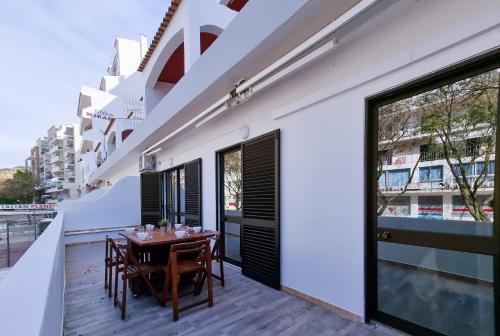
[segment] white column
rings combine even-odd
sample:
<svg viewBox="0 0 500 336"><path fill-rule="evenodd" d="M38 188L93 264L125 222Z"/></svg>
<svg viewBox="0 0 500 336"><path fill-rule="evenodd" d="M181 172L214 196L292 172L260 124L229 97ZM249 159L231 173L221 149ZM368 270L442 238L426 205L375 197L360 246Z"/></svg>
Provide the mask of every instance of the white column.
<svg viewBox="0 0 500 336"><path fill-rule="evenodd" d="M200 45L200 30L199 21L197 13L196 2L190 1L187 2L188 8L187 7L188 12L186 16L186 21L184 25L184 55L185 73L189 70L199 57L201 52Z"/></svg>
<svg viewBox="0 0 500 336"><path fill-rule="evenodd" d="M410 199L411 208L410 209L410 216L414 218L418 217L418 212L419 214L418 207L418 195L414 194L411 194Z"/></svg>
<svg viewBox="0 0 500 336"><path fill-rule="evenodd" d="M443 196L443 219L452 219L452 212L453 208L452 199L452 194L450 193L444 193Z"/></svg>

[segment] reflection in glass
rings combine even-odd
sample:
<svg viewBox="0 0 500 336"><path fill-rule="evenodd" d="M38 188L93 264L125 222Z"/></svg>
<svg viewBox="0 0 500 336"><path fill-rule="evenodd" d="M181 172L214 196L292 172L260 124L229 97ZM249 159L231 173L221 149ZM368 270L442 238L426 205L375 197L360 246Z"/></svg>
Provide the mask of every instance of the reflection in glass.
<svg viewBox="0 0 500 336"><path fill-rule="evenodd" d="M179 194L180 202L179 206L180 216L180 223L185 223L185 215L184 217L185 209L185 177L184 175L185 171L182 167L179 171Z"/></svg>
<svg viewBox="0 0 500 336"><path fill-rule="evenodd" d="M231 216L241 216L241 189L242 185L241 172L241 150L237 150L224 154L223 160L224 176L223 180L224 186L224 206L225 214Z"/></svg>
<svg viewBox="0 0 500 336"><path fill-rule="evenodd" d="M177 211L177 172L178 171L175 170L168 172L168 179L169 183L168 194L168 211L169 219L171 223L177 223L177 215L176 211Z"/></svg>
<svg viewBox="0 0 500 336"><path fill-rule="evenodd" d="M484 335L494 335L493 257L492 256L392 243L378 242L378 310L448 335L461 335L465 336Z"/></svg>
<svg viewBox="0 0 500 336"><path fill-rule="evenodd" d="M494 214L494 190L496 131L496 119L498 104L499 70L493 70L425 92L378 107L377 204L377 215L442 220L456 220L482 222L491 222ZM409 215L403 205L410 198Z"/></svg>
<svg viewBox="0 0 500 336"><path fill-rule="evenodd" d="M225 248L225 256L230 259L236 261L241 262L240 247L240 224L235 223L225 222L224 238Z"/></svg>
<svg viewBox="0 0 500 336"><path fill-rule="evenodd" d="M493 236L495 171L496 125L500 76L498 70L493 70L377 107L378 134L377 163L377 227L387 231L387 235L381 237L377 249L378 293L377 310L393 316L444 334L470 336L495 334L494 305L494 262L492 256L415 245L425 245L432 240L439 246L442 237L433 233L457 234L474 239L478 236ZM398 230L423 232L428 237L411 246L396 242ZM458 243L449 248L458 250L466 249Z"/></svg>

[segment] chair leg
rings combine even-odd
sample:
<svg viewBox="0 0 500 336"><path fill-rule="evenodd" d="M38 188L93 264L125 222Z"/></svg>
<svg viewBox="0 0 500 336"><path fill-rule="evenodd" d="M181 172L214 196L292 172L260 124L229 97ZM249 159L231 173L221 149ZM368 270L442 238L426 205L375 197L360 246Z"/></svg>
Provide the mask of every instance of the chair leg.
<svg viewBox="0 0 500 336"><path fill-rule="evenodd" d="M225 283L224 278L224 273L223 260L222 256L219 257L220 269L220 277L221 285L223 288Z"/></svg>
<svg viewBox="0 0 500 336"><path fill-rule="evenodd" d="M170 275L168 271L165 273L164 288L163 286L162 299L162 305L160 306L164 307L166 304L168 300L168 296L170 281Z"/></svg>
<svg viewBox="0 0 500 336"><path fill-rule="evenodd" d="M108 242L106 239L105 246L105 257L104 262L105 260L105 270L104 274L105 274L104 284L104 288L107 289L108 280L107 276L108 278Z"/></svg>
<svg viewBox="0 0 500 336"><path fill-rule="evenodd" d="M213 281L211 268L211 264L209 262L206 269L207 274L207 278L208 296L208 306L211 307L213 306Z"/></svg>
<svg viewBox="0 0 500 336"><path fill-rule="evenodd" d="M202 289L203 284L206 277L206 275L204 272L200 271L198 271L194 289L193 293L195 296L200 294Z"/></svg>
<svg viewBox="0 0 500 336"><path fill-rule="evenodd" d="M123 280L122 293L121 312L121 319L124 320L125 320L126 314L126 306L127 288L127 279L124 275Z"/></svg>
<svg viewBox="0 0 500 336"><path fill-rule="evenodd" d="M111 263L110 266L108 270L108 276L107 276L109 280L108 287L108 295L110 299L112 296L112 282L113 284L112 277L113 266ZM115 268L117 268L116 266L115 264Z"/></svg>
<svg viewBox="0 0 500 336"><path fill-rule="evenodd" d="M104 273L105 275L104 284L104 288L107 289L108 285L108 265L107 256L105 259L105 269Z"/></svg>
<svg viewBox="0 0 500 336"><path fill-rule="evenodd" d="M179 278L177 274L173 274L172 279L172 291L173 307L172 305L173 313L173 321L177 321L179 318L179 309L178 302L179 298L178 289Z"/></svg>
<svg viewBox="0 0 500 336"><path fill-rule="evenodd" d="M115 276L114 293L114 305L116 308L118 301L118 274L119 274L118 270L118 266L116 266L115 269Z"/></svg>

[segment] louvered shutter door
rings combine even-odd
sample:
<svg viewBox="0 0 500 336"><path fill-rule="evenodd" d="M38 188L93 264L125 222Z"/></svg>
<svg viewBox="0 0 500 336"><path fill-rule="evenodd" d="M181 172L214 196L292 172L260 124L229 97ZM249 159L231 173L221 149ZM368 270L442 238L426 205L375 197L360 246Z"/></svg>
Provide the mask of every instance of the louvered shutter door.
<svg viewBox="0 0 500 336"><path fill-rule="evenodd" d="M280 288L280 241L279 218L279 130L272 133L247 142L242 144L242 179L243 183L242 194L242 237L241 241L242 273L247 276L274 288Z"/></svg>
<svg viewBox="0 0 500 336"><path fill-rule="evenodd" d="M187 225L192 226L202 226L201 219L201 159L198 159L185 164L185 221Z"/></svg>
<svg viewBox="0 0 500 336"><path fill-rule="evenodd" d="M141 225L152 224L156 225L161 219L161 188L160 173L141 173Z"/></svg>

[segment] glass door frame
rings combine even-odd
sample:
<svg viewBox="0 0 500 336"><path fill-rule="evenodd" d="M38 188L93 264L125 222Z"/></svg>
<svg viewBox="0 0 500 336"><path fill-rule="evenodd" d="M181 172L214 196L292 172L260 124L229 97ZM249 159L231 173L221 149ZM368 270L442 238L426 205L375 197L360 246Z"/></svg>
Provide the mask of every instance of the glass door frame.
<svg viewBox="0 0 500 336"><path fill-rule="evenodd" d="M221 234L221 243L223 251L224 259L227 262L239 267L242 267L242 262L231 258L228 258L225 252L225 223L226 221L238 224L240 225L240 252L241 250L242 224L243 217L229 216L225 215L225 196L224 185L222 182L224 178L224 169L222 169L224 162L224 155L236 151L242 151L242 147L241 144L232 145L216 152L216 203L217 207L216 216L216 225L217 229Z"/></svg>
<svg viewBox="0 0 500 336"><path fill-rule="evenodd" d="M175 218L175 223L181 223L181 217L185 216L185 212L180 212L181 206L181 195L180 191L181 187L180 182L180 171L185 168L183 164L178 166L161 171L161 178L162 184L161 197L162 217L168 219ZM176 184L176 198L175 203L177 208L173 210L173 214L170 214L169 203L169 197L171 193L171 186L169 178L169 174L173 173L174 171L177 179ZM169 223L172 225L173 223Z"/></svg>
<svg viewBox="0 0 500 336"><path fill-rule="evenodd" d="M378 122L377 108L381 106L392 103L465 78L483 73L500 67L500 48L421 78L386 92L369 97L365 100L366 124L365 155L366 159L365 174L365 225L366 230L365 241L365 322L373 319L409 333L417 335L443 335L435 331L378 310L377 243L385 239L386 230L377 227L377 182ZM494 215L493 235L489 237L474 236L417 231L399 230L389 229L394 235L389 242L396 243L492 255L494 259L493 273L494 309L495 327L496 336L500 334L500 210L497 206ZM500 200L500 164L495 165L495 183L494 196L496 200ZM497 129L496 137L495 158L500 152L500 130ZM497 126L500 122L500 107L497 111ZM497 98L500 102L500 90Z"/></svg>

